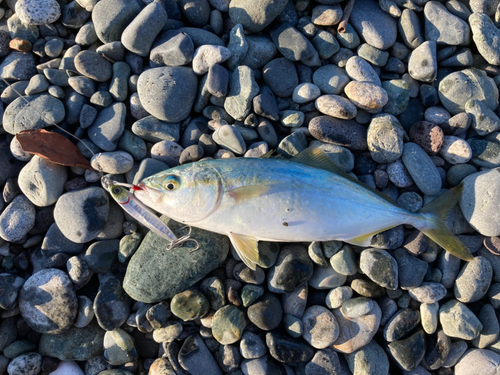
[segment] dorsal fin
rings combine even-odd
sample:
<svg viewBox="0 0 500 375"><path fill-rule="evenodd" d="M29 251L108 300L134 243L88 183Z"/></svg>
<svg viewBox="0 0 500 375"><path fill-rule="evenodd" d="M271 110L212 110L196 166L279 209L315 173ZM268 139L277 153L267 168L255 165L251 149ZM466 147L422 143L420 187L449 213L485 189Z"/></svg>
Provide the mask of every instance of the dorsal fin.
<svg viewBox="0 0 500 375"><path fill-rule="evenodd" d="M309 147L289 160L312 167L325 170L347 179L355 184L359 185L377 195L381 198L399 207L399 205L393 200L384 194L373 188L367 185L362 183L355 178L344 171L334 163L331 160L325 152L318 147Z"/></svg>

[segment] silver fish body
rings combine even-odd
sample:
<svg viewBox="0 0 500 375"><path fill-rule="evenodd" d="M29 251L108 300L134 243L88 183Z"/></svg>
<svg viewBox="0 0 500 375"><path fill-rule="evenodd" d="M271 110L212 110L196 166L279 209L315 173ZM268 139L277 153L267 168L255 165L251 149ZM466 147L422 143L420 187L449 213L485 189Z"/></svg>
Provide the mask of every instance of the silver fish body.
<svg viewBox="0 0 500 375"><path fill-rule="evenodd" d="M358 245L369 245L374 234L401 224L411 224L432 238L428 231L444 230L442 220L434 213L425 211L412 213L401 208L380 193L363 185L333 165L325 154L313 150L305 154L305 158L298 157L297 162L279 159L254 159L248 158L208 160L176 167L149 177L138 185L143 189L136 192L136 196L148 206L178 221L210 231L228 235L239 254L249 267L256 268L256 245L258 240L287 242L340 240ZM327 170L310 166L316 157ZM457 239L448 230L447 239L450 235ZM453 246L458 246L454 239Z"/></svg>

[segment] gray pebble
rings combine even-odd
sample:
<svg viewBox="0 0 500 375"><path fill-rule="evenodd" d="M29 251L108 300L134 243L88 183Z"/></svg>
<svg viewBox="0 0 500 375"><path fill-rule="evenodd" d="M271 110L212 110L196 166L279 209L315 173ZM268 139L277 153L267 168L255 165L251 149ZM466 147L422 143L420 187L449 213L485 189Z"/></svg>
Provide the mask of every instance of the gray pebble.
<svg viewBox="0 0 500 375"><path fill-rule="evenodd" d="M77 54L75 58L75 66L79 73L89 78L99 82L104 82L110 79L112 75L112 67L110 62L96 52L86 50Z"/></svg>
<svg viewBox="0 0 500 375"><path fill-rule="evenodd" d="M450 337L454 338L458 338L466 340L471 340L477 337L483 328L482 324L469 308L464 304L456 300L452 299L441 306L439 312L439 319L445 334Z"/></svg>
<svg viewBox="0 0 500 375"><path fill-rule="evenodd" d="M149 53L154 40L165 25L167 18L167 14L164 7L160 3L152 2L145 7L124 30L121 36L121 42L126 49L140 56L147 56Z"/></svg>
<svg viewBox="0 0 500 375"><path fill-rule="evenodd" d="M141 8L135 0L106 0L108 1L98 2L94 7L92 13L92 17L97 35L103 43L108 43L120 40L123 32L133 19L138 15L141 10Z"/></svg>

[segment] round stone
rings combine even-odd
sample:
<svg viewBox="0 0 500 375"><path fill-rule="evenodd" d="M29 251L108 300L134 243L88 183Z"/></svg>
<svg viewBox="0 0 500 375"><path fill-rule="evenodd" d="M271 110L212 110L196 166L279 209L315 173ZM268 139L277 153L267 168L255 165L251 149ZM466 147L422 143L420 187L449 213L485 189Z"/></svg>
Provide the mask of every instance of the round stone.
<svg viewBox="0 0 500 375"><path fill-rule="evenodd" d="M259 358L265 355L266 351L266 347L264 342L261 337L254 333L249 331L245 331L241 337L240 346L240 351L243 358L248 359Z"/></svg>
<svg viewBox="0 0 500 375"><path fill-rule="evenodd" d="M258 327L263 330L268 331L272 330L278 326L282 320L283 312L280 302L273 294L268 293L265 294L249 307L247 313L249 320Z"/></svg>
<svg viewBox="0 0 500 375"><path fill-rule="evenodd" d="M195 290L188 290L181 293L177 294L172 298L171 305L171 309L173 314L184 321L194 320L202 317L208 312L209 308L209 303L205 296L202 293Z"/></svg>
<svg viewBox="0 0 500 375"><path fill-rule="evenodd" d="M308 308L302 317L303 331L302 337L312 346L317 349L323 349L331 345L337 338L339 334L339 326L333 314L327 309L321 306L316 305Z"/></svg>
<svg viewBox="0 0 500 375"><path fill-rule="evenodd" d="M247 324L244 313L235 306L233 305L227 305L216 311L213 317L212 326L212 334L217 341L223 345L227 345L235 343L242 337L243 331Z"/></svg>
<svg viewBox="0 0 500 375"><path fill-rule="evenodd" d="M24 354L18 357L14 358L7 368L7 373L10 375L36 375L40 372L42 365L42 356L38 353L31 352L31 353Z"/></svg>
<svg viewBox="0 0 500 375"><path fill-rule="evenodd" d="M154 116L161 120L172 123L184 120L189 114L195 99L198 84L196 76L190 68L184 67L161 67L147 70L140 75L137 86L140 101L145 110Z"/></svg>
<svg viewBox="0 0 500 375"><path fill-rule="evenodd" d="M19 298L19 306L21 314L29 326L37 332L44 333L58 334L68 330L72 325L76 317L78 310L78 301L74 289L73 284L66 273L57 269L43 269L30 277L26 282L21 290Z"/></svg>
<svg viewBox="0 0 500 375"><path fill-rule="evenodd" d="M464 304L454 299L452 299L441 306L439 312L439 319L443 330L446 335L452 338L458 338L466 340L472 340L478 336L483 328L483 326L474 313Z"/></svg>
<svg viewBox="0 0 500 375"><path fill-rule="evenodd" d="M488 291L493 275L493 270L489 261L485 258L481 256L478 256L464 265L457 278L455 283L454 290L455 298L461 302L466 303L476 302L482 298Z"/></svg>
<svg viewBox="0 0 500 375"><path fill-rule="evenodd" d="M35 216L36 214L34 205L23 195L17 195L12 201L3 211L0 216L0 238L6 241L13 242L22 240L26 235L35 225Z"/></svg>
<svg viewBox="0 0 500 375"><path fill-rule="evenodd" d="M465 218L469 224L481 234L487 236L500 236L500 214L496 208L500 199L500 176L496 170L492 169L470 175L463 180L463 191L460 202L460 207Z"/></svg>
<svg viewBox="0 0 500 375"><path fill-rule="evenodd" d="M356 106L349 100L341 96L335 95L323 95L316 99L315 104L316 108L323 114L342 119L351 119L356 117L357 111Z"/></svg>
<svg viewBox="0 0 500 375"><path fill-rule="evenodd" d="M368 314L373 308L373 300L365 297L359 297L357 298L349 299L345 301L342 305L341 310L343 315L348 318L357 318L364 315Z"/></svg>
<svg viewBox="0 0 500 375"><path fill-rule="evenodd" d="M103 346L104 348L104 356L110 365L116 366L123 365L136 359L138 355L133 338L126 332L122 329L118 328L111 331L107 331L104 336Z"/></svg>
<svg viewBox="0 0 500 375"><path fill-rule="evenodd" d="M381 87L368 82L352 81L346 85L344 89L346 95L357 107L365 110L371 113L376 112L387 104L388 100L388 93Z"/></svg>
<svg viewBox="0 0 500 375"><path fill-rule="evenodd" d="M471 147L464 139L454 136L443 136L443 142L442 147L440 151L440 155L448 162L451 164L463 164L468 162L472 157L472 151Z"/></svg>
<svg viewBox="0 0 500 375"><path fill-rule="evenodd" d="M89 50L85 50L80 52L75 56L74 61L75 66L77 71L84 76L94 80L98 82L104 82L110 80L112 76L112 66L110 62L103 57L97 53Z"/></svg>
<svg viewBox="0 0 500 375"><path fill-rule="evenodd" d="M15 10L18 17L24 24L31 25L45 25L53 23L58 20L61 14L60 4L55 0L20 0L15 3Z"/></svg>
<svg viewBox="0 0 500 375"><path fill-rule="evenodd" d="M314 73L312 79L314 84L320 89L322 93L327 94L331 94L340 95L343 91L346 85L349 83L350 79L348 75L345 70L341 68L336 65L331 64L327 64L317 69Z"/></svg>
<svg viewBox="0 0 500 375"><path fill-rule="evenodd" d="M387 114L382 114L380 115L374 116L368 128L367 137L368 148L372 159L378 163L388 163L393 162L399 159L403 152L403 141L405 134L404 130L400 124L394 116Z"/></svg>
<svg viewBox="0 0 500 375"><path fill-rule="evenodd" d="M478 372L478 369L482 374L491 375L495 374L500 366L500 355L497 353L487 349L474 349L476 348L468 350L456 363L454 375L471 375Z"/></svg>
<svg viewBox="0 0 500 375"><path fill-rule="evenodd" d="M419 145L423 150L429 154L433 155L438 153L443 145L444 138L444 134L442 129L437 125L433 123L425 121L419 121L412 126L410 130L410 139L415 143Z"/></svg>
<svg viewBox="0 0 500 375"><path fill-rule="evenodd" d="M287 4L287 0L280 0L276 1L272 0L264 0L257 2L250 0L232 0L229 5L229 15L234 25L235 24L243 24L244 29L253 33L257 33L261 31L273 21L285 8Z"/></svg>
<svg viewBox="0 0 500 375"><path fill-rule="evenodd" d="M494 81L490 78L482 71L472 68L452 73L443 78L439 84L439 95L441 102L448 111L453 115L463 112L465 112L465 105L469 100L474 99L484 100L484 102L491 110L495 110L498 104L499 93Z"/></svg>

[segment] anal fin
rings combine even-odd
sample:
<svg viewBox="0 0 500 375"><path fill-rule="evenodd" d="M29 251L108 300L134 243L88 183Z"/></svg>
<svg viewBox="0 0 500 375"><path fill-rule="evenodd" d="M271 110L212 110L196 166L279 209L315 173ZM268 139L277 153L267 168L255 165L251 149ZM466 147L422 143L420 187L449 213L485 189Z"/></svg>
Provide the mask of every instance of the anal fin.
<svg viewBox="0 0 500 375"><path fill-rule="evenodd" d="M343 241L356 246L365 247L370 246L373 236L377 234L385 231L395 227L397 225L393 225L386 228L369 233L353 238L345 240Z"/></svg>
<svg viewBox="0 0 500 375"><path fill-rule="evenodd" d="M228 236L233 246L240 257L245 264L251 269L255 271L256 270L256 266L259 260L258 244L258 240L251 236L233 233L234 232L230 232Z"/></svg>

